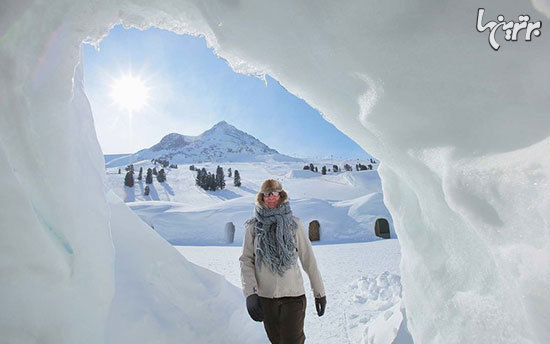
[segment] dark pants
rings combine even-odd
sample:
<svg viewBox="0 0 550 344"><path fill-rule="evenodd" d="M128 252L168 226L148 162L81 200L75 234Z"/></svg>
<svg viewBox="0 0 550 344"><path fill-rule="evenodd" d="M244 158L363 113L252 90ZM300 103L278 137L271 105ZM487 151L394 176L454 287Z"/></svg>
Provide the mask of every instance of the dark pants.
<svg viewBox="0 0 550 344"><path fill-rule="evenodd" d="M264 317L263 323L269 339L272 344L303 344L306 338L303 330L306 306L306 295L295 297L269 298L259 297L262 308Z"/></svg>

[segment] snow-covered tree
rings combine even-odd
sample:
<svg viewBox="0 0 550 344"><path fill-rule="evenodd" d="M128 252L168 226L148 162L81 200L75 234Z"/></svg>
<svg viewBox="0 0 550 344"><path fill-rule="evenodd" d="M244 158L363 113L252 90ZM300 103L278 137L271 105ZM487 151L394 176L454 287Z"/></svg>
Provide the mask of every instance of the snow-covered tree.
<svg viewBox="0 0 550 344"><path fill-rule="evenodd" d="M215 177L215 181L217 188L224 189L225 187L225 179L223 169L221 166L217 166L216 174Z"/></svg>
<svg viewBox="0 0 550 344"><path fill-rule="evenodd" d="M206 186L207 180L206 182L207 174L206 169L204 168L200 169L196 169L197 173L196 178L196 185L206 190L207 188L207 184Z"/></svg>
<svg viewBox="0 0 550 344"><path fill-rule="evenodd" d="M134 185L134 172L132 171L128 171L125 177L124 184L125 186L129 187L133 187Z"/></svg>
<svg viewBox="0 0 550 344"><path fill-rule="evenodd" d="M235 170L234 173L234 186L240 187L241 185L241 183L240 174L238 170Z"/></svg>
<svg viewBox="0 0 550 344"><path fill-rule="evenodd" d="M163 169L162 169L158 172L157 177L157 179L159 183L165 182L166 180L165 170Z"/></svg>
<svg viewBox="0 0 550 344"><path fill-rule="evenodd" d="M146 180L146 184L151 184L153 183L152 170L153 169L149 168L147 169Z"/></svg>

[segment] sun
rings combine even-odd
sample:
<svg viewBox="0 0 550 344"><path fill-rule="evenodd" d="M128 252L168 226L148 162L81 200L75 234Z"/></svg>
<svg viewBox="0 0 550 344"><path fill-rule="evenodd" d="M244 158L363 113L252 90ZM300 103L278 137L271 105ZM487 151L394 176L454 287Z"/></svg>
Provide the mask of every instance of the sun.
<svg viewBox="0 0 550 344"><path fill-rule="evenodd" d="M130 73L126 74L117 79L114 79L111 85L111 96L115 103L120 107L127 110L132 113L140 110L146 106L149 98L149 89L141 78L134 76Z"/></svg>

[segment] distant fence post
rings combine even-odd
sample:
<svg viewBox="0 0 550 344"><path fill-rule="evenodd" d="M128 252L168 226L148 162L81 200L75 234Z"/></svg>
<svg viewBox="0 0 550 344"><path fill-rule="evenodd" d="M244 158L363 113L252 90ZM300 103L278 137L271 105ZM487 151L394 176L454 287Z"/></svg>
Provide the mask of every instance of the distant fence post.
<svg viewBox="0 0 550 344"><path fill-rule="evenodd" d="M309 237L310 241L320 241L320 223L316 220L314 220L309 223Z"/></svg>
<svg viewBox="0 0 550 344"><path fill-rule="evenodd" d="M389 225L388 221L384 218L378 218L375 222L375 235L382 238L389 239L390 237Z"/></svg>
<svg viewBox="0 0 550 344"><path fill-rule="evenodd" d="M235 228L234 224L232 222L228 222L225 226L225 232L226 242L231 244L232 243L234 242Z"/></svg>

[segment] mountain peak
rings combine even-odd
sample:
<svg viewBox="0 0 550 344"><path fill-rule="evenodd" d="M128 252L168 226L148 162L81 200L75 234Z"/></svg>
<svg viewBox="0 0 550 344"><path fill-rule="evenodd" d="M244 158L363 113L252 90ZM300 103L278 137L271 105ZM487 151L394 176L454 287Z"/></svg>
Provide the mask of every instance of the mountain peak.
<svg viewBox="0 0 550 344"><path fill-rule="evenodd" d="M301 160L280 154L276 150L269 147L251 135L222 120L218 122L198 136L190 136L173 133L164 136L161 141L148 149L144 149L130 156L123 163L127 163L127 161L136 161L155 158L161 158L170 160L171 162L178 163L214 161L218 162L227 161L245 162L252 161L301 161Z"/></svg>
<svg viewBox="0 0 550 344"><path fill-rule="evenodd" d="M232 125L228 123L224 120L223 120L212 126L213 127L209 130L220 128L225 129L238 130L237 128Z"/></svg>
<svg viewBox="0 0 550 344"><path fill-rule="evenodd" d="M216 136L221 135L228 135L232 136L237 135L248 135L232 125L223 120L214 125L209 129L203 132L199 137L208 137L214 135Z"/></svg>
<svg viewBox="0 0 550 344"><path fill-rule="evenodd" d="M152 151L156 151L168 149L172 149L185 146L190 143L186 136L176 133L171 133L164 136L159 143L155 145L150 148Z"/></svg>
<svg viewBox="0 0 550 344"><path fill-rule="evenodd" d="M213 127L224 126L231 126L224 120L223 120L219 122L214 125Z"/></svg>

